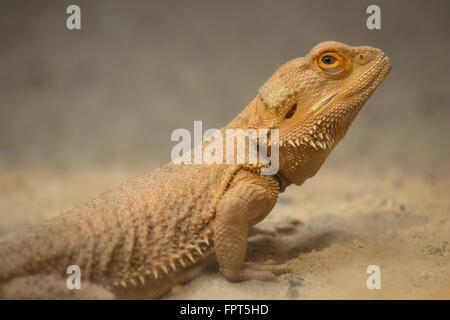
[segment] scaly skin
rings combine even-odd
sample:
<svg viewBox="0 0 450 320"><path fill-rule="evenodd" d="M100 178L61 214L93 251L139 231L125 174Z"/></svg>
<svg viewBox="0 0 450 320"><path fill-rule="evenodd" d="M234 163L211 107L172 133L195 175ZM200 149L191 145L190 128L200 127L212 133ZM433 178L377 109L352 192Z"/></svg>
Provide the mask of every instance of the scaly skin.
<svg viewBox="0 0 450 320"><path fill-rule="evenodd" d="M271 279L277 274L290 271L287 266L267 264L259 265L244 263L249 229L265 218L276 204L278 194L291 184L300 185L317 172L331 151L344 136L352 122L364 104L391 69L389 61L380 50L369 47L352 47L332 41L322 43L313 48L307 56L289 61L278 69L259 90L258 94L234 120L223 129L279 129L279 170L277 174L266 176L260 174L261 164L176 164L172 162L149 174L131 181L43 224L22 232L0 243L0 281L3 298L119 298L124 297L157 298L169 290L173 285L189 280L209 264L217 260L222 274L231 281L254 279ZM69 265L77 265L81 268L82 290L69 290L65 288L66 270Z"/></svg>

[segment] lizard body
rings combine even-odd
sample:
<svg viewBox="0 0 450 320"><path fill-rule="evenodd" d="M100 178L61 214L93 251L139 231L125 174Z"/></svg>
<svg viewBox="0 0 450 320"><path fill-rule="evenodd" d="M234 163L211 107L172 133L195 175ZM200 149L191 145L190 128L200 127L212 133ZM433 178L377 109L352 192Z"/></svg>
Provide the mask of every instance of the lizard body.
<svg viewBox="0 0 450 320"><path fill-rule="evenodd" d="M331 151L344 136L359 111L391 69L389 61L380 50L370 47L351 47L341 43L328 41L315 46L307 56L289 61L278 69L259 90L257 95L237 117L221 130L262 128L279 129L279 171L273 175L260 175L261 164L176 164L172 162L148 174L130 181L76 208L0 242L0 288L2 297L51 298L69 297L94 298L132 297L158 298L176 284L189 280L209 264L217 261L224 276L231 281L251 279L272 279L274 275L289 271L286 265L259 265L244 263L249 229L265 218L276 204L278 194L291 184L300 185L317 172ZM79 265L86 284L80 295L69 293L65 286L66 270L69 265Z"/></svg>

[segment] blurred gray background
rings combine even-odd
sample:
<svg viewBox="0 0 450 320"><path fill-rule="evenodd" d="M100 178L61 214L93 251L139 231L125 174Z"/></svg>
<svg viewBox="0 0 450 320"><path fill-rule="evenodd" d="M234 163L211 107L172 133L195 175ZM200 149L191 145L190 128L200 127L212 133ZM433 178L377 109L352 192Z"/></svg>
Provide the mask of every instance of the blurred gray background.
<svg viewBox="0 0 450 320"><path fill-rule="evenodd" d="M328 160L327 165L366 163L382 168L392 166L415 169L417 164L448 167L450 60L449 25L450 2L446 1L137 1L3 1L0 5L0 163L3 168L44 166L52 168L68 168L110 166L135 166L145 170L169 161L172 145L169 134L178 127L193 129L193 120L204 120L204 129L223 126L235 116L254 96L258 88L278 66L288 60L305 54L319 41L336 40L352 45L371 45L381 48L391 59L394 69L363 110L345 139ZM67 5L75 3L81 6L82 13L82 31L68 31L65 25ZM381 8L382 30L366 29L366 7L377 3Z"/></svg>

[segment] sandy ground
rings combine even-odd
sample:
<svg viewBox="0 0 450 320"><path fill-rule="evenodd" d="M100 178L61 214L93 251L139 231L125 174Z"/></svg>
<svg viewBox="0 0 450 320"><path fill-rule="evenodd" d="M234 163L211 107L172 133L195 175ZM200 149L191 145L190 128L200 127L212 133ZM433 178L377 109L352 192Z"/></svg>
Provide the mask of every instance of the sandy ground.
<svg viewBox="0 0 450 320"><path fill-rule="evenodd" d="M392 170L381 173L366 169L356 170L350 167L332 168L325 166L315 179L308 181L301 187L292 187L282 196L273 212L260 226L265 227L294 218L302 220L304 224L288 235L272 236L256 236L249 239L248 259L252 261L273 260L290 264L294 273L280 276L276 282L250 281L239 283L229 283L212 266L199 277L185 285L176 287L165 298L174 299L333 299L450 298L450 224L449 213L450 209L448 173L419 173L406 175L400 170ZM1 191L0 206L6 208L0 217L2 224L1 234L12 234L12 230L27 224L32 224L57 214L137 174L136 170L111 168L88 171L54 171L46 169L35 169L28 171L2 173ZM366 286L367 275L366 268L370 265L379 265L381 272L381 290L369 290Z"/></svg>
<svg viewBox="0 0 450 320"><path fill-rule="evenodd" d="M193 129L193 120L204 120L204 129L221 127L235 116L253 97L257 89L278 66L288 60L303 55L319 41L336 40L353 45L372 45L380 48L392 59L392 72L362 110L346 137L334 151L318 174L302 186L289 188L263 225L281 222L294 217L305 223L291 234L277 237L260 236L250 239L248 258L254 261L274 260L291 264L294 272L273 282L252 281L230 284L212 267L188 284L173 289L165 298L307 299L342 298L450 298L450 171L450 107L449 80L448 1L388 1L379 1L382 11L382 30L370 31L365 26L367 1L290 1L228 2L131 1L125 7L121 1L79 1L83 13L82 32L68 32L64 24L65 6L61 2L45 0L35 4L10 0L0 4L0 160L0 236L7 236L24 226L41 222L168 161L171 149L170 134L176 128ZM381 272L381 290L369 290L366 286L368 265L379 265Z"/></svg>

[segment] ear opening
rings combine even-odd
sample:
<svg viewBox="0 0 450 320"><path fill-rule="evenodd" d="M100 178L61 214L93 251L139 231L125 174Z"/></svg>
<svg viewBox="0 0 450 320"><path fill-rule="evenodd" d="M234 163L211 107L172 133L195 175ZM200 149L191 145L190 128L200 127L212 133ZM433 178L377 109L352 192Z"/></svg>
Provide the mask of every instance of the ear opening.
<svg viewBox="0 0 450 320"><path fill-rule="evenodd" d="M285 116L286 119L290 119L295 113L297 109L297 104L294 104L290 109L286 115Z"/></svg>

